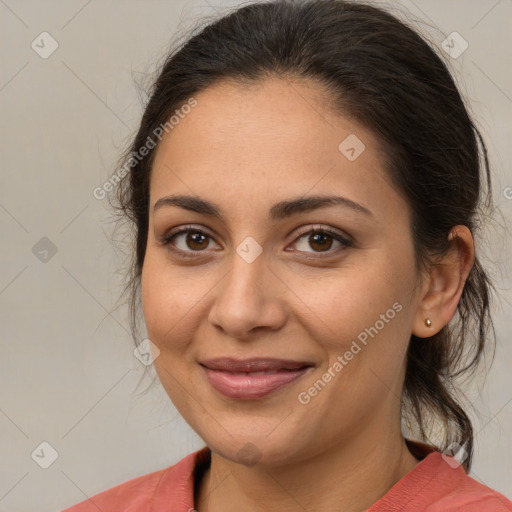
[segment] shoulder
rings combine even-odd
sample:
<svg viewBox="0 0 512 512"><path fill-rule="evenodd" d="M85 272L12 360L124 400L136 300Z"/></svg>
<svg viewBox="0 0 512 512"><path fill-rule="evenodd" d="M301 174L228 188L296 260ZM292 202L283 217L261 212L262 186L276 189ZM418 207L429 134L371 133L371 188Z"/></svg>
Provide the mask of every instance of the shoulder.
<svg viewBox="0 0 512 512"><path fill-rule="evenodd" d="M512 501L496 491L467 475L461 467L454 468L456 461L452 458L452 465L446 463L444 455L438 454L441 461L441 469L434 480L433 484L436 485L440 482L446 481L448 485L445 484L446 492L427 508L426 511L431 512L453 512L457 511L476 512L508 512L512 511Z"/></svg>
<svg viewBox="0 0 512 512"><path fill-rule="evenodd" d="M417 465L413 470L406 475L366 512L387 512L409 510L426 512L512 512L512 502L503 495L470 477L453 457L432 450Z"/></svg>
<svg viewBox="0 0 512 512"><path fill-rule="evenodd" d="M138 512L143 510L148 512L162 510L161 505L165 503L165 510L173 511L173 505L182 511L184 505L193 504L193 488L195 467L209 456L210 450L206 447L198 451L190 454L174 465L127 481L93 496L61 512L97 512L103 510L110 512Z"/></svg>
<svg viewBox="0 0 512 512"><path fill-rule="evenodd" d="M121 511L125 512L139 510L143 507L149 504L158 487L164 475L174 472L175 465L171 467L132 479L93 496L71 507L64 510L63 512L97 512L98 510Z"/></svg>

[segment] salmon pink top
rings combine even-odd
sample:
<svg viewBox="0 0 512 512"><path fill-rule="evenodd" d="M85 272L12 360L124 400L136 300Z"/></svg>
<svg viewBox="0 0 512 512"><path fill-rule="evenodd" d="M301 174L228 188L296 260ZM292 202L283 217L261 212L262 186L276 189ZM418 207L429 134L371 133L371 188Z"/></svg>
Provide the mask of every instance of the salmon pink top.
<svg viewBox="0 0 512 512"><path fill-rule="evenodd" d="M512 512L512 502L502 495L468 476L456 460L420 443L407 441L410 450L420 461L412 470L400 480L381 498L365 512L453 512L457 511L472 512ZM204 472L209 466L212 454L207 446L200 450L188 455L174 465L158 471L132 479L100 493L61 512L194 512L194 491Z"/></svg>

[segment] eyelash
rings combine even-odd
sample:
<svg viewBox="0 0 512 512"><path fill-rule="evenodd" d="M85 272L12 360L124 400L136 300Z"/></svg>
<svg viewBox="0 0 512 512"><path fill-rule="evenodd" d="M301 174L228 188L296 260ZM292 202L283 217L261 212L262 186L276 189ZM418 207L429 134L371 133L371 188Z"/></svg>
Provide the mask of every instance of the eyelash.
<svg viewBox="0 0 512 512"><path fill-rule="evenodd" d="M339 242L341 246L335 249L330 249L323 252L313 252L314 256L307 256L310 258L320 258L332 255L351 247L354 247L354 242L351 240L342 236L338 233L332 231L326 228L321 228L315 227L302 232L298 234L294 241L295 242L308 235L322 234L330 237ZM202 253L206 252L207 250L196 251L192 250L184 251L172 246L171 242L179 235L190 233L199 234L203 235L211 239L214 239L210 234L203 230L192 225L188 225L176 232L171 232L164 236L161 242L163 246L169 246L170 250L186 258L193 258ZM327 256L321 256L325 254ZM306 251L298 251L302 252Z"/></svg>

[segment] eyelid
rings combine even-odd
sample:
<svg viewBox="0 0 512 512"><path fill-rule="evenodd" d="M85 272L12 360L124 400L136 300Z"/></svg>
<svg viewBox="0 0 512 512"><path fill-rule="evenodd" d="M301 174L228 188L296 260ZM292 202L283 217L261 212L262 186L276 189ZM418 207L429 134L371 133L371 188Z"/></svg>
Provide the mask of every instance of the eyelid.
<svg viewBox="0 0 512 512"><path fill-rule="evenodd" d="M307 235L321 234L326 235L339 243L341 245L336 248L318 252L312 251L293 251L302 255L301 258L316 261L332 257L336 257L348 249L355 247L355 242L351 236L347 234L342 234L327 226L319 224L314 226L309 225L297 233L294 238L292 245L298 243L300 239ZM290 251L286 247L284 251Z"/></svg>
<svg viewBox="0 0 512 512"><path fill-rule="evenodd" d="M171 241L177 236L185 234L190 232L195 233L200 233L208 237L215 242L215 237L206 229L199 225L182 225L165 232L161 237L159 241L163 245L170 245ZM181 252L196 252L198 253L206 251L183 251L176 249Z"/></svg>
<svg viewBox="0 0 512 512"><path fill-rule="evenodd" d="M302 226L298 228L299 230L296 234L294 240L301 237L306 234L317 232L325 233L347 244L354 244L354 241L351 236L344 232L340 232L326 225L320 224L313 225L309 224L302 229Z"/></svg>
<svg viewBox="0 0 512 512"><path fill-rule="evenodd" d="M308 257L319 258L331 256L337 254L342 250L346 249L355 245L354 241L350 235L341 233L327 226L321 224L313 225L309 224L304 226L298 227L299 231L295 235L292 244L296 242L306 235L318 233L326 234L341 244L341 246L335 249L321 252L296 251L298 252L317 256L310 256ZM171 242L176 237L190 232L203 234L208 237L216 243L215 237L200 225L182 225L168 231L161 238L160 243L165 246L170 245L172 251L179 253L187 257L195 257L202 253L206 253L210 250L196 251L184 251L172 246Z"/></svg>

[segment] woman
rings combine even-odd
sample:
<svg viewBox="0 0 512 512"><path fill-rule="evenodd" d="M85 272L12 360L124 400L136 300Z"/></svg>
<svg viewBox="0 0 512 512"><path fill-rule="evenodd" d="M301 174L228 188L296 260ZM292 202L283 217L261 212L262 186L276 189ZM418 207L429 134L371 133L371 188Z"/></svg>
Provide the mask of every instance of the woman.
<svg viewBox="0 0 512 512"><path fill-rule="evenodd" d="M67 512L104 511L362 511L511 511L512 501L469 477L473 445L473 428L453 389L453 377L475 368L481 358L492 322L489 316L490 282L475 253L474 234L479 209L490 181L485 146L444 63L420 36L390 14L371 6L338 0L274 1L245 6L204 28L167 59L157 80L138 132L125 159L119 203L135 232L135 258L132 273L133 314L140 298L157 375L174 405L207 446L171 467L131 480L70 508Z"/></svg>

